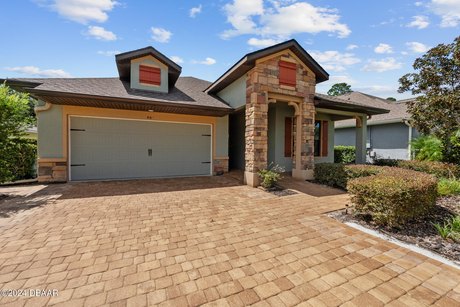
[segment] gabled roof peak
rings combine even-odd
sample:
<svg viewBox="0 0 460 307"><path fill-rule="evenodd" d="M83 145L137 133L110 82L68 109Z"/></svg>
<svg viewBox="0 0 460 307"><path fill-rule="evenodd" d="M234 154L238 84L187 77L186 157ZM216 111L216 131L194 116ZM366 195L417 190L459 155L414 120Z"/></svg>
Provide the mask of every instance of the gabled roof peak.
<svg viewBox="0 0 460 307"><path fill-rule="evenodd" d="M130 78L131 69L130 71L131 60L151 55L156 59L168 67L168 75L169 87L172 88L178 79L182 69L180 65L179 65L151 46L147 46L136 50L126 52L115 55L116 62L119 75L120 79L123 80L128 81Z"/></svg>

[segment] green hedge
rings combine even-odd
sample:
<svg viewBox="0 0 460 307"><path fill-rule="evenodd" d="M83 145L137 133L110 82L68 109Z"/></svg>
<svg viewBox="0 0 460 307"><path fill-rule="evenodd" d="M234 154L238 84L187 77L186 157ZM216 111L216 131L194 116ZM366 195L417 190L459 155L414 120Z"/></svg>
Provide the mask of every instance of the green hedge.
<svg viewBox="0 0 460 307"><path fill-rule="evenodd" d="M347 164L354 163L356 158L356 150L354 146L344 146L340 145L334 147L334 163L342 163Z"/></svg>
<svg viewBox="0 0 460 307"><path fill-rule="evenodd" d="M374 165L383 166L395 166L401 168L422 172L427 173L433 175L438 178L460 178L460 167L459 165L441 162L435 161L404 160L384 159L378 159L374 161Z"/></svg>
<svg viewBox="0 0 460 307"><path fill-rule="evenodd" d="M372 176L357 178L350 180L347 187L351 195L351 199L354 204L355 212L359 214L369 214L375 222L381 225L398 226L406 223L412 220L423 216L429 212L435 204L437 196L437 181L435 177L431 175L419 172L404 169L392 168L391 171L385 171Z"/></svg>
<svg viewBox="0 0 460 307"><path fill-rule="evenodd" d="M1 149L0 160L0 182L14 181L26 179L36 178L35 166L37 154L37 149L36 140L34 140L23 138L18 138L10 141L5 147Z"/></svg>
<svg viewBox="0 0 460 307"><path fill-rule="evenodd" d="M334 187L345 189L347 188L347 182L351 179L377 174L383 171L385 168L377 166L371 165L347 165L340 163L321 163L315 165L314 174L315 180L319 183Z"/></svg>

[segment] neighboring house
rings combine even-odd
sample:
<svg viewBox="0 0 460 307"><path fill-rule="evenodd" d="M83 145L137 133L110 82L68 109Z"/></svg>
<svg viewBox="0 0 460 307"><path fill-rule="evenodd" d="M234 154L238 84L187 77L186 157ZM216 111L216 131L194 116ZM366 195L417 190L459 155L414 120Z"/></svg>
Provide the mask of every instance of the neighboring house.
<svg viewBox="0 0 460 307"><path fill-rule="evenodd" d="M191 77L180 77L181 67L153 48L149 47L116 55L115 59L119 74L117 78L8 79L7 83L14 88L28 92L41 101L36 110L38 123L39 181L95 180L213 175L233 169L244 170L245 183L255 186L258 182L258 170L265 168L272 162L285 167L295 178L304 179L312 178L315 162L333 162L334 120L357 118L360 124L357 130L357 161L365 160L365 137L367 116L389 112L383 109L314 93L316 84L328 80L328 74L294 39L246 55L213 83Z"/></svg>
<svg viewBox="0 0 460 307"><path fill-rule="evenodd" d="M26 130L26 134L25 137L29 139L32 139L37 140L37 128L38 127L35 126L31 127Z"/></svg>
<svg viewBox="0 0 460 307"><path fill-rule="evenodd" d="M380 108L389 109L389 113L372 116L367 122L367 152L368 156L367 160L370 162L375 158L410 159L411 155L410 148L410 141L419 136L418 131L409 125L408 121L409 115L407 112L406 104L407 100L391 101L359 92L354 92L338 96L342 99L353 101L365 105ZM352 120L336 121L335 130L335 145L355 145L355 122Z"/></svg>

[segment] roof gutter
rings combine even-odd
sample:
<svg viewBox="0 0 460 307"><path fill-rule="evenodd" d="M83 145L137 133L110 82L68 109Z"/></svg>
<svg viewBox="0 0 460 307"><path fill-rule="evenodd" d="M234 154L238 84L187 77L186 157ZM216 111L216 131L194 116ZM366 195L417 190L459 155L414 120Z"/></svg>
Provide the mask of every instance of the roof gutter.
<svg viewBox="0 0 460 307"><path fill-rule="evenodd" d="M397 123L401 123L401 122L407 125L407 124L404 119L400 118L396 118L398 119L392 119L384 120L369 122L368 121L367 126L379 125ZM353 128L356 126L352 124L344 124L346 125L335 126L336 129L349 128Z"/></svg>
<svg viewBox="0 0 460 307"><path fill-rule="evenodd" d="M189 109L196 110L211 111L218 112L224 115L229 114L233 112L233 108L223 108L208 106L187 105L187 104L174 103L155 101L150 101L137 99L125 98L106 96L71 93L54 91L26 88L25 91L29 92L32 96L46 100L46 97L50 97L57 98L61 97L64 98L71 98L91 100L97 100L105 102L125 103L140 104L145 106L154 107L171 107ZM45 111L46 104L43 108ZM60 104L55 102L52 104ZM40 108L39 112L43 110Z"/></svg>

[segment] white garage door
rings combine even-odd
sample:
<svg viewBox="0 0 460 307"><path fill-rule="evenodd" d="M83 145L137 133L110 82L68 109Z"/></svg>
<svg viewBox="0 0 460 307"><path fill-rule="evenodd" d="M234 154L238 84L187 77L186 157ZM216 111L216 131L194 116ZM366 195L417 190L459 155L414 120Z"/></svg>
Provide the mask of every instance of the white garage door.
<svg viewBox="0 0 460 307"><path fill-rule="evenodd" d="M90 180L115 179L166 177L190 176L211 175L211 126L204 124L195 124L111 119L80 117L70 117L70 152L71 180Z"/></svg>

